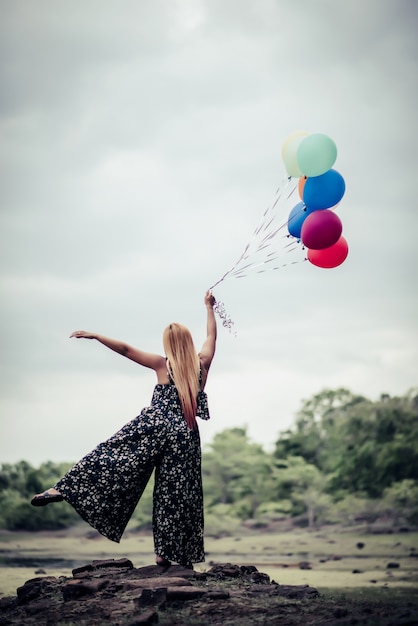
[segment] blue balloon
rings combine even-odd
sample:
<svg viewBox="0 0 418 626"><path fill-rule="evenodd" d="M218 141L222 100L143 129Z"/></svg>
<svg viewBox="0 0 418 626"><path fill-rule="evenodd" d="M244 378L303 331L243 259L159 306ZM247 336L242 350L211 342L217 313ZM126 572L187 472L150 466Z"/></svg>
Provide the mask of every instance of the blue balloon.
<svg viewBox="0 0 418 626"><path fill-rule="evenodd" d="M303 192L303 200L307 207L312 210L328 209L336 205L342 198L345 192L345 183L343 177L335 169L331 169L321 175L314 177L308 177L305 184Z"/></svg>
<svg viewBox="0 0 418 626"><path fill-rule="evenodd" d="M300 238L302 225L306 218L313 211L305 206L304 202L300 202L294 206L289 215L287 225L289 234L297 238Z"/></svg>

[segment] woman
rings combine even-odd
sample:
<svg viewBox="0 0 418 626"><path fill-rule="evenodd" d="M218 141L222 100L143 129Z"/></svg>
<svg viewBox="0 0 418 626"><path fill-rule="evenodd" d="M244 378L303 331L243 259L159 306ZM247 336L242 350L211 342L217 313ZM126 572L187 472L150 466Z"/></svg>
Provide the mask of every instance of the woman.
<svg viewBox="0 0 418 626"><path fill-rule="evenodd" d="M49 503L65 500L73 506L84 520L109 539L118 543L155 467L155 480L153 496L153 531L157 565L169 565L172 560L186 567L204 560L203 531L203 499L201 475L201 448L196 416L209 420L207 397L204 391L209 369L215 352L217 330L213 307L216 301L209 290L204 297L207 314L207 337L199 354L197 354L189 330L181 324L173 323L166 328L163 335L165 357L141 351L117 340L84 331L75 331L70 337L94 339L118 353L156 372L157 381L150 406L143 409L139 415L77 463L55 486L32 499L33 506L43 506Z"/></svg>

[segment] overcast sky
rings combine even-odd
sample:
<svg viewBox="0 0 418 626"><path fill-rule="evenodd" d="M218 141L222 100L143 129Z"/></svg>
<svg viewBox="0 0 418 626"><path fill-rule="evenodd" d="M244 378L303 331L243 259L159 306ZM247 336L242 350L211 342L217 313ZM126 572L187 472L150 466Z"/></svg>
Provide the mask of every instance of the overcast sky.
<svg viewBox="0 0 418 626"><path fill-rule="evenodd" d="M339 268L324 271L304 261L303 250L287 252L285 236L274 239L281 269L224 281L213 291L234 321L235 337L220 325L217 352L207 387L212 420L200 426L204 445L226 427L247 426L250 437L270 450L281 431L292 425L302 402L322 390L343 387L377 401L381 394L402 395L418 384L417 209L417 3L412 0L162 0L72 0L0 0L1 131L1 417L0 462L76 460L150 404L155 375L94 342L67 338L74 329L85 329L121 339L145 350L162 353L162 330L173 320L189 326L199 349L205 337L204 293L237 259L287 177L281 156L281 144L295 129L328 134L339 151L334 167L344 176L347 191L337 210L351 252ZM297 193L277 203L275 219L282 223L298 200Z"/></svg>

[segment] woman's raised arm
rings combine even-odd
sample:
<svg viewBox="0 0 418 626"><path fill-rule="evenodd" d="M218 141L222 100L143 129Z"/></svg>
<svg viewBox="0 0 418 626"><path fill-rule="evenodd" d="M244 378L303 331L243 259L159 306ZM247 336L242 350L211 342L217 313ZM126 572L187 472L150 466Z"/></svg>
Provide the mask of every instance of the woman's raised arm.
<svg viewBox="0 0 418 626"><path fill-rule="evenodd" d="M204 298L204 302L207 310L207 337L199 354L200 359L207 373L209 369L215 353L216 348L217 328L215 316L213 309L213 306L217 303L211 291L207 291Z"/></svg>

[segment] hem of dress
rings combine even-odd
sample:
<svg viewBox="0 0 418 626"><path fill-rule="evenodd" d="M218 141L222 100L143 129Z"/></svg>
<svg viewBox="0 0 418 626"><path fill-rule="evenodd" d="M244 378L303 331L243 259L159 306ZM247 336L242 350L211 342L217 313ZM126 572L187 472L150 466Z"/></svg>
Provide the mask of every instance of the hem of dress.
<svg viewBox="0 0 418 626"><path fill-rule="evenodd" d="M65 495L64 493L60 493L65 501L72 506L77 513L82 519L84 521L89 524L89 526L95 530L107 539L111 541L119 544L123 534L118 538L110 537L107 533L102 531L98 528L79 510L77 506L70 501Z"/></svg>
<svg viewBox="0 0 418 626"><path fill-rule="evenodd" d="M187 566L192 564L203 563L207 560L205 558L206 554L203 558L195 559L197 560L191 559L192 560L186 562L182 559L177 559L168 555L168 553L165 553L161 551L155 550L156 554L161 557L173 563L176 563L184 567L188 567Z"/></svg>

